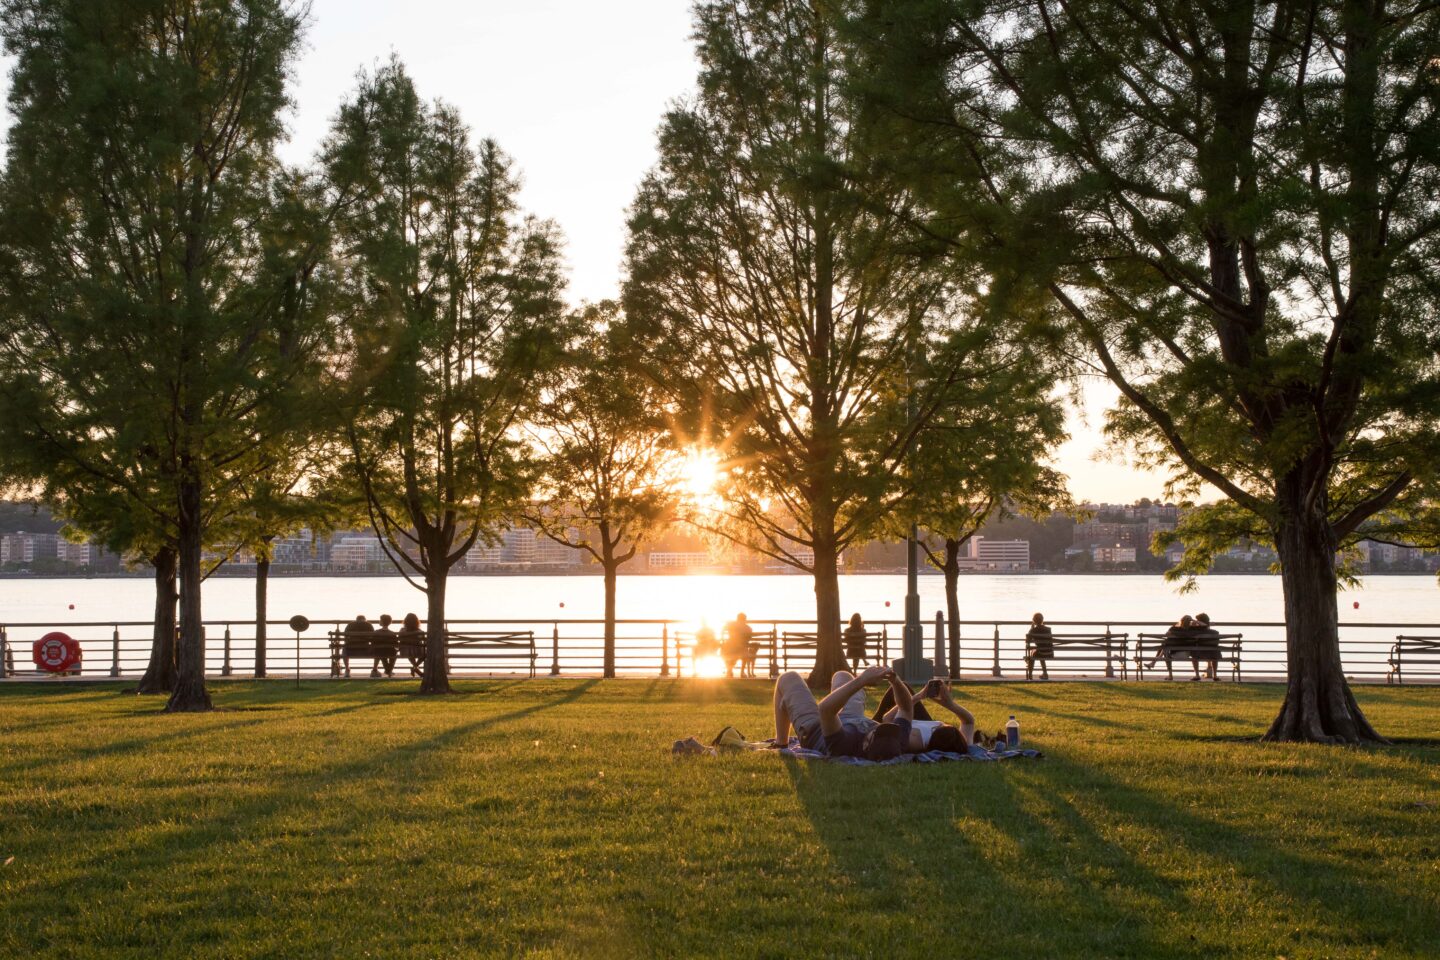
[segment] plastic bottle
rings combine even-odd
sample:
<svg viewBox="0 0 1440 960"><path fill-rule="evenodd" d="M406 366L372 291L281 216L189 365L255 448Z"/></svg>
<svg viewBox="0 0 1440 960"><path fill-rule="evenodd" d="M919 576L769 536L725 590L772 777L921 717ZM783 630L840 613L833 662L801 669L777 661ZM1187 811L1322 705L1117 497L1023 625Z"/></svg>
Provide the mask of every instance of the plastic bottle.
<svg viewBox="0 0 1440 960"><path fill-rule="evenodd" d="M1005 727L1006 741L1006 748L1012 750L1019 749L1021 744L1020 727L1014 715L1011 715Z"/></svg>

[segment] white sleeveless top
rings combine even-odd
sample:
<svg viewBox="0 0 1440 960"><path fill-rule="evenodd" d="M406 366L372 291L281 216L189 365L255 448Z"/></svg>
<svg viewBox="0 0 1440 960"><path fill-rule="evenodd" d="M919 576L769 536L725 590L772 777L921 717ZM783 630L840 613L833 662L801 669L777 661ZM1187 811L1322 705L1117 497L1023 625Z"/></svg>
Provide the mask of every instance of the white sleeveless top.
<svg viewBox="0 0 1440 960"><path fill-rule="evenodd" d="M946 725L942 721L926 720L917 720L912 720L912 729L918 732L920 736L922 748L928 748L932 736L934 731L939 728Z"/></svg>

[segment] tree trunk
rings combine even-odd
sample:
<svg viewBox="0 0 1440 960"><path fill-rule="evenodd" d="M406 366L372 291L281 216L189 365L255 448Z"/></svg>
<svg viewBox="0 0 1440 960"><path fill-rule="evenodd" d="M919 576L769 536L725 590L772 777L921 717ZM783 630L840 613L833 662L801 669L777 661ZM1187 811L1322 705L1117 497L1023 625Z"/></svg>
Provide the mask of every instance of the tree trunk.
<svg viewBox="0 0 1440 960"><path fill-rule="evenodd" d="M150 560L154 568L155 592L155 607L152 646L149 663L137 687L137 693L144 694L170 693L174 687L175 675L176 593L176 554L172 547L164 547Z"/></svg>
<svg viewBox="0 0 1440 960"><path fill-rule="evenodd" d="M200 484L198 478L188 478L181 483L178 503L179 527L180 634L176 654L176 680L171 697L166 707L167 712L194 712L211 710L212 704L205 684L205 643L201 605L202 531L202 501Z"/></svg>
<svg viewBox="0 0 1440 960"><path fill-rule="evenodd" d="M616 629L616 601L618 564L614 561L613 552L607 547L604 552L606 556L603 564L605 597L604 602L604 631L603 674L604 678L614 678L616 674L615 661Z"/></svg>
<svg viewBox="0 0 1440 960"><path fill-rule="evenodd" d="M429 572L426 577L427 611L427 629L426 652L420 691L425 694L443 694L451 692L448 676L448 634L446 622L445 597L448 575L448 567ZM443 556L443 552L439 553L431 552L431 556Z"/></svg>
<svg viewBox="0 0 1440 960"><path fill-rule="evenodd" d="M840 625L841 615L838 579L838 560L836 547L832 538L819 536L818 531L815 539L814 576L817 622L815 666L806 682L814 689L829 689L831 678L836 671L850 669L843 650Z"/></svg>
<svg viewBox="0 0 1440 960"><path fill-rule="evenodd" d="M255 658L254 675L257 679L266 677L267 638L268 576L271 562L267 553L257 557L255 591Z"/></svg>
<svg viewBox="0 0 1440 960"><path fill-rule="evenodd" d="M949 678L958 679L960 675L960 610L958 596L959 551L962 544L959 540L947 538L945 542L945 555L943 569L947 606L949 654L948 661Z"/></svg>
<svg viewBox="0 0 1440 960"><path fill-rule="evenodd" d="M1281 568L1285 612L1288 674L1286 695L1279 714L1264 738L1269 741L1297 741L1334 743L1385 742L1368 723L1355 700L1343 673L1338 637L1337 584L1335 562L1337 541L1323 502L1308 511L1303 506L1306 479L1297 470L1278 484L1276 501L1280 511L1275 540Z"/></svg>

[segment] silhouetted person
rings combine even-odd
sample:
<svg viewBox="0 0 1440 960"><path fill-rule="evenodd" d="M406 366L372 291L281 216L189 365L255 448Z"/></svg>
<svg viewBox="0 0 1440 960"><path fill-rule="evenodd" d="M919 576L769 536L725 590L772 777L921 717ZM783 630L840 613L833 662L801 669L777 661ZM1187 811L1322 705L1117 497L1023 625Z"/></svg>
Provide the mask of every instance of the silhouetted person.
<svg viewBox="0 0 1440 960"><path fill-rule="evenodd" d="M860 615L857 611L851 617L843 635L843 639L846 656L852 666L857 666L863 662L868 664L869 658L869 641L868 632Z"/></svg>
<svg viewBox="0 0 1440 960"><path fill-rule="evenodd" d="M736 619L725 625L722 649L722 655L726 665L726 676L731 677L737 663L741 668L741 676L754 676L755 655L752 649L753 631L747 621L745 612L737 613Z"/></svg>
<svg viewBox="0 0 1440 960"><path fill-rule="evenodd" d="M1199 663L1203 662L1207 663L1207 677L1213 681L1218 681L1217 666L1220 655L1219 641L1221 636L1212 626L1207 613L1198 613L1194 620L1195 635L1193 646L1200 648L1191 652L1192 663L1195 669L1195 681L1200 679Z"/></svg>
<svg viewBox="0 0 1440 960"><path fill-rule="evenodd" d="M1168 629L1155 656L1151 660L1147 667L1153 667L1159 659L1164 658L1167 664L1167 678L1173 680L1173 668L1172 661L1175 657L1185 655L1184 650L1194 645L1197 634L1193 617L1187 614L1182 616L1180 620ZM1196 675L1198 679L1198 666Z"/></svg>
<svg viewBox="0 0 1440 960"><path fill-rule="evenodd" d="M385 677L392 677L398 654L398 635L391 629L392 619L389 614L382 614L379 619L380 627L376 630L372 644L373 650L383 666Z"/></svg>
<svg viewBox="0 0 1440 960"><path fill-rule="evenodd" d="M1025 657L1027 681L1033 679L1034 662L1039 660L1043 679L1048 680L1048 660L1054 657L1053 635L1050 627L1045 625L1043 614L1038 612L1032 616L1032 625L1025 636L1031 652Z"/></svg>
<svg viewBox="0 0 1440 960"><path fill-rule="evenodd" d="M342 657L344 664L344 677L350 678L350 661L352 657L361 658L373 655L372 638L376 628L363 614L359 614L353 621L346 625L343 631ZM372 659L372 678L378 678L380 674L378 661Z"/></svg>
<svg viewBox="0 0 1440 960"><path fill-rule="evenodd" d="M426 637L416 613L408 613L404 618L397 639L397 654L406 657L410 665L411 676L419 676L425 658L426 646Z"/></svg>

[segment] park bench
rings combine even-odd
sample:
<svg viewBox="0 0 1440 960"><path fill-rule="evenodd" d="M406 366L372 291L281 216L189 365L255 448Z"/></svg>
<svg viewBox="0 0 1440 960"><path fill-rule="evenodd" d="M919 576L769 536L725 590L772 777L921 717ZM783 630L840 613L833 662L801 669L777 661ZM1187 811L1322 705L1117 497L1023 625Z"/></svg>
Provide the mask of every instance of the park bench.
<svg viewBox="0 0 1440 960"><path fill-rule="evenodd" d="M842 645L845 650L847 660L852 660L851 667L858 667L862 662L866 664L874 663L884 665L889 663L888 634L883 626L879 631L867 630L863 657L850 658L851 641L842 634ZM815 634L809 634L809 640L810 648L814 648Z"/></svg>
<svg viewBox="0 0 1440 960"><path fill-rule="evenodd" d="M1403 683L1404 668L1408 666L1412 673L1417 670L1429 670L1433 675L1440 672L1440 637L1423 636L1397 635L1396 642L1391 648L1388 660L1390 671L1387 677L1387 683Z"/></svg>
<svg viewBox="0 0 1440 960"><path fill-rule="evenodd" d="M1180 644L1173 641L1168 649L1174 652L1177 657L1188 661L1195 659L1195 654L1201 654L1200 662L1208 665L1211 661L1230 664L1232 681L1238 682L1241 678L1242 633L1220 634L1214 639L1202 642ZM1166 634L1139 633L1136 639L1135 656L1137 679L1144 679L1147 640L1155 641L1149 652L1152 657L1158 655L1166 639ZM1173 660L1166 658L1167 676L1173 678Z"/></svg>
<svg viewBox="0 0 1440 960"><path fill-rule="evenodd" d="M798 652L809 651L813 657L818 647L818 639L816 631L785 631L780 651L781 669L789 670L788 659L791 649ZM883 626L879 631L866 631L866 655L863 659L868 662L884 665L889 662L888 637L887 632ZM842 645L849 660L848 643L844 638L842 630ZM852 667L859 663L859 658Z"/></svg>
<svg viewBox="0 0 1440 960"><path fill-rule="evenodd" d="M372 662L371 677L378 676L381 664L386 660L398 655L397 634L376 631L347 634L342 628L327 632L330 642L331 678L350 677L350 659L368 660Z"/></svg>
<svg viewBox="0 0 1440 960"><path fill-rule="evenodd" d="M1126 656L1128 633L1105 632L1100 634L1054 633L1041 639L1053 649L1051 656L1035 660L1036 665L1042 662L1049 664L1061 660L1085 662L1102 665L1107 678L1113 677L1115 665L1119 664L1122 679L1128 679ZM1025 640L1025 657L1029 660L1036 651L1036 641L1027 636Z"/></svg>
<svg viewBox="0 0 1440 960"><path fill-rule="evenodd" d="M778 676L776 653L777 633L774 627L767 629L757 629L752 625L752 635L749 645L749 655L742 660L742 666L749 665L753 669L762 655L769 657L769 676L773 678ZM683 667L686 657L690 661L692 677L699 675L696 668L694 652L695 638L693 633L676 631L675 635L676 667L677 675L684 677ZM723 653L717 650L717 656L723 657ZM717 642L724 644L722 640L717 636Z"/></svg>
<svg viewBox="0 0 1440 960"><path fill-rule="evenodd" d="M809 651L813 659L818 648L818 634L814 631L784 631L780 652L781 662L781 670L789 670L788 658L791 651L802 652ZM883 626L880 631L867 631L866 636L867 659L871 659L868 655L872 650L874 663L885 665L889 662L888 635ZM842 630L842 648L846 646Z"/></svg>
<svg viewBox="0 0 1440 960"><path fill-rule="evenodd" d="M449 631L448 636L448 657L450 662L473 660L508 660L512 662L518 660L525 664L530 678L536 677L537 650L533 631Z"/></svg>
<svg viewBox="0 0 1440 960"><path fill-rule="evenodd" d="M531 678L536 676L537 648L532 631L448 631L449 662L471 660L518 660L524 664ZM415 669L423 669L425 656L423 643L417 647L399 643L396 634L373 633L345 634L343 630L333 630L328 633L331 646L331 676L350 678L349 659L372 660L372 676L376 676L381 662L391 657L413 659Z"/></svg>

